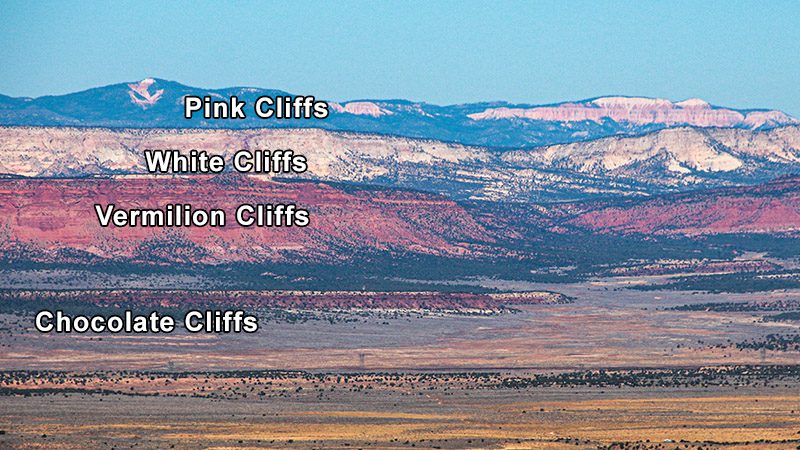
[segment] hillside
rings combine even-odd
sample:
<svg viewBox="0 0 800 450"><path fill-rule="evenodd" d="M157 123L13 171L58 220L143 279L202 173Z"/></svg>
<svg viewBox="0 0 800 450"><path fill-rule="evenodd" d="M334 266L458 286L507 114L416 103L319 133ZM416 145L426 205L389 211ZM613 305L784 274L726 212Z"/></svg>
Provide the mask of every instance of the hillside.
<svg viewBox="0 0 800 450"><path fill-rule="evenodd" d="M341 189L328 185L308 182L280 183L230 175L212 177L198 176L189 178L141 176L73 179L0 179L0 253L4 260L31 260L44 262L83 263L110 260L162 264L212 264L236 262L296 261L344 261L356 254L408 252L444 256L466 256L480 253L480 242L491 243L494 239L466 210L451 200L434 195L410 192L367 189ZM223 208L230 219L224 228L200 227L157 228L100 226L94 208L96 204L114 204L120 208L157 208L170 203L190 204L194 208ZM234 220L234 209L243 204L294 203L310 211L311 221L308 227L239 227Z"/></svg>
<svg viewBox="0 0 800 450"><path fill-rule="evenodd" d="M75 179L0 179L0 259L7 261L31 261L69 263L94 263L106 260L153 264L204 264L281 262L340 263L370 255L418 255L472 260L506 258L536 262L581 257L587 245L618 245L601 256L639 254L640 240L610 241L592 237L606 235L635 235L688 237L721 234L765 234L797 236L800 229L800 178L786 178L762 185L671 194L647 199L622 199L534 205L481 202L456 202L435 194L391 189L360 188L309 182L276 182L227 174L218 176L186 177L123 176ZM96 202L102 205L112 203L121 208L156 208L172 203L191 204L193 208L223 208L230 220L225 228L197 227L156 228L100 227L93 206ZM293 203L310 211L312 221L308 227L244 228L235 224L233 210L241 203ZM668 255L672 250L653 248L653 252Z"/></svg>
<svg viewBox="0 0 800 450"><path fill-rule="evenodd" d="M691 236L700 235L748 233L800 235L800 176L780 179L763 185L700 191L666 195L648 199L593 202L570 206L571 211L564 210L560 212L566 218L560 223L593 232L624 234L636 233L650 235L682 235Z"/></svg>
<svg viewBox="0 0 800 450"><path fill-rule="evenodd" d="M639 196L694 189L762 183L778 177L800 172L800 126L789 126L765 131L734 129L674 128L634 137L615 137L586 142L499 153L482 147L370 134L334 132L316 129L257 129L247 130L60 128L28 127L0 127L0 173L17 176L70 177L100 174L145 173L143 153L145 149L194 149L229 155L240 149L291 149L308 157L309 169L301 178L336 182L359 183L415 189L439 193L457 199L548 202L614 196Z"/></svg>
<svg viewBox="0 0 800 450"><path fill-rule="evenodd" d="M737 129L723 129L679 128L663 130L636 137L612 137L586 142L507 152L503 156L504 162L519 167L545 167L618 182L645 185L651 194L663 190L679 190L689 188L744 184L759 182L800 171L800 126L789 126L766 131L754 131Z"/></svg>
<svg viewBox="0 0 800 450"><path fill-rule="evenodd" d="M280 90L245 87L210 89L187 86L178 82L149 78L141 81L115 84L64 95L23 98L0 96L0 125L23 126L69 126L125 128L284 128L320 128L332 130L394 135L498 148L517 148L583 141L614 135L635 135L675 126L728 127L746 129L767 129L798 123L797 119L775 110L742 110L712 105L698 98L675 102L666 99L614 96L544 105L518 104L506 102L484 102L443 106L408 100L372 100L328 101L330 116L324 120L277 121L260 119L251 114L245 120L207 120L200 118L189 120L183 118L183 97L187 95L208 96L219 99L237 96L251 107L259 96L284 96L292 94ZM294 94L322 97L324 93L303 92Z"/></svg>
<svg viewBox="0 0 800 450"><path fill-rule="evenodd" d="M372 184L416 189L441 193L457 199L469 198L495 200L568 199L601 194L617 195L640 192L635 188L618 182L593 179L580 174L558 173L531 167L514 168L503 162L499 155L484 148L388 136L334 132L316 129L188 130L76 128L0 127L0 174L46 177L69 177L100 174L121 174L142 173L146 172L143 153L145 149L197 149L228 156L240 149L291 149L308 157L309 170L299 177L329 181Z"/></svg>

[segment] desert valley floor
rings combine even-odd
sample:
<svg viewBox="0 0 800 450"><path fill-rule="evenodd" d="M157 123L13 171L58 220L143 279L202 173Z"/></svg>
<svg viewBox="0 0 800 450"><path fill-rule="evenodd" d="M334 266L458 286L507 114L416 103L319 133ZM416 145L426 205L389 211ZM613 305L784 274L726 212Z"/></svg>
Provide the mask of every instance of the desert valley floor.
<svg viewBox="0 0 800 450"><path fill-rule="evenodd" d="M771 350L766 335L778 335L790 340L799 330L797 322L762 320L769 313L745 308L712 308L708 304L732 305L753 304L793 305L800 297L799 290L784 290L761 293L709 293L678 291L639 291L624 287L639 284L636 278L596 280L572 284L550 284L483 280L475 283L506 290L529 289L552 291L571 297L570 303L516 305L506 310L475 309L461 310L333 308L307 309L293 318L272 317L262 323L257 334L190 334L180 330L168 335L145 335L41 334L32 329L32 317L3 314L0 361L7 370L53 369L72 370L88 366L112 370L221 370L226 368L336 370L551 369L667 366L679 367L715 364L800 364L800 351ZM763 349L744 346L749 342L764 342Z"/></svg>
<svg viewBox="0 0 800 450"><path fill-rule="evenodd" d="M800 450L800 58L800 1L764 2L393 2L150 2L32 2L3 0L0 5L0 280L0 450L494 449L499 450Z"/></svg>
<svg viewBox="0 0 800 450"><path fill-rule="evenodd" d="M459 281L507 292L526 290L564 294L558 300L491 308L345 308L293 309L282 316L266 316L257 335L192 335L180 332L167 336L41 334L32 330L31 316L6 312L0 318L0 446L14 448L600 448L796 448L800 443L800 357L797 321L774 320L774 313L797 303L800 291L788 289L754 293L712 293L696 291L639 290L634 287L658 282L660 277L615 277L564 284L527 283L485 279ZM6 274L9 283L26 274Z"/></svg>

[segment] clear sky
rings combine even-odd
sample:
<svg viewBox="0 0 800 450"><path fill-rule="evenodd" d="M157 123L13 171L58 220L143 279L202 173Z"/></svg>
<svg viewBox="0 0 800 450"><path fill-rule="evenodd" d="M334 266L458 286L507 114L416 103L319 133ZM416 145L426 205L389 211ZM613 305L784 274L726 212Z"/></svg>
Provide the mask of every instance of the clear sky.
<svg viewBox="0 0 800 450"><path fill-rule="evenodd" d="M252 86L282 89L327 99L402 98L445 104L489 100L542 103L614 94L667 97L676 100L697 96L724 106L778 108L800 117L800 1L536 1L514 2L487 1L257 2L177 2L173 1L41 2L3 0L0 4L0 93L16 96L55 94L152 76L203 87Z"/></svg>

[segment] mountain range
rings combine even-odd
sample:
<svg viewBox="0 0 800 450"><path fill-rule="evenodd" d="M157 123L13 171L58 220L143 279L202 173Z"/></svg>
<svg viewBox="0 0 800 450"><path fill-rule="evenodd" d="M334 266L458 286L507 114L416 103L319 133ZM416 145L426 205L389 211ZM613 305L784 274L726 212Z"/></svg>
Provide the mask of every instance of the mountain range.
<svg viewBox="0 0 800 450"><path fill-rule="evenodd" d="M166 179L152 176L126 176L74 179L0 179L0 213L4 237L0 252L6 256L21 253L38 260L69 260L69 255L82 261L100 259L218 264L224 262L292 261L300 257L310 261L346 259L352 252L410 252L447 256L479 255L480 251L468 243L477 241L490 242L494 239L462 206L447 198L429 194L389 190L349 189L309 182L281 183L260 180L233 174L215 176L171 177ZM100 228L92 209L95 203L117 205L124 208L156 208L168 203L191 204L193 208L220 208L226 210L229 220L225 227L118 227ZM266 227L246 228L238 226L233 219L236 207L243 203L257 204L281 201L299 203L314 215L309 227Z"/></svg>
<svg viewBox="0 0 800 450"><path fill-rule="evenodd" d="M33 99L0 97L0 260L7 264L142 264L162 266L251 264L254 280L275 270L262 264L296 265L302 273L312 264L326 265L314 273L335 284L357 273L368 279L423 276L426 271L455 276L531 274L534 267L580 267L587 275L627 261L729 257L750 248L761 250L768 235L773 249L796 245L800 223L800 123L780 111L724 109L696 99L680 101L616 96L542 106L498 102L443 106L397 100L329 102L331 117L322 121L218 120L183 120L181 101L188 94L225 98L235 94L249 103L261 95L291 95L281 91L250 88L199 89L155 78L68 94ZM98 226L92 205L114 203L123 208L154 208L174 202L233 210L239 203L270 203L278 201L295 202L311 212L312 224L305 228L244 229L240 227L161 229ZM145 168L145 149L203 150L228 157L238 150L291 149L308 157L308 171L294 175L224 173L212 176L150 175ZM336 269L358 260L364 272Z"/></svg>
<svg viewBox="0 0 800 450"><path fill-rule="evenodd" d="M133 175L75 179L18 178L0 180L0 260L48 263L99 263L105 261L159 264L205 264L281 262L308 263L339 263L369 255L388 254L398 258L416 254L442 258L539 261L566 252L584 253L590 234L647 237L667 236L684 237L724 234L766 234L797 236L800 231L800 177L787 177L762 185L676 193L645 199L610 199L568 203L508 206L484 202L457 202L440 195L412 191L312 182L273 182L235 174L211 176L162 177ZM220 207L231 213L239 203L261 203L280 200L300 203L312 213L311 224L304 228L242 228L233 223L223 228L197 227L166 228L130 227L99 228L91 205L111 203L128 207L155 207L172 203L189 203L198 208ZM606 254L620 250L607 248ZM664 257L667 250L656 251Z"/></svg>
<svg viewBox="0 0 800 450"><path fill-rule="evenodd" d="M610 136L630 136L673 127L720 127L753 130L764 130L800 122L781 111L761 109L742 110L711 105L701 99L690 99L676 102L654 98L613 96L545 105L515 104L504 102L487 102L442 106L405 100L359 100L340 102L329 101L330 116L323 120L281 120L260 119L251 114L245 120L207 120L200 117L189 120L183 118L183 99L187 94L223 99L234 95L252 105L259 96L293 95L280 90L245 87L214 89L197 88L161 79L149 78L136 82L120 83L64 95L52 95L35 98L17 98L0 95L0 125L59 126L129 128L317 128L428 139L494 148L520 148L585 141Z"/></svg>
<svg viewBox="0 0 800 450"><path fill-rule="evenodd" d="M578 200L593 197L624 196L645 196L677 191L761 183L780 177L800 172L800 125L759 131L734 128L670 128L639 136L602 138L592 141L499 152L485 147L381 135L309 129L258 129L236 130L172 129L124 129L57 127L0 127L0 173L10 176L65 177L146 173L143 153L145 149L196 149L228 156L240 149L291 149L308 157L309 170L298 177L306 179L408 188L439 193L454 199L536 202Z"/></svg>

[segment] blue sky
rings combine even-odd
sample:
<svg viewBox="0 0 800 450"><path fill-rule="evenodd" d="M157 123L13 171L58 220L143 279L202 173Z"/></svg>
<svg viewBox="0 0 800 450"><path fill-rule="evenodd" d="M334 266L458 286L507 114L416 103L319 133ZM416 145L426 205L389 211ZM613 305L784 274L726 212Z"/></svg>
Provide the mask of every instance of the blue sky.
<svg viewBox="0 0 800 450"><path fill-rule="evenodd" d="M335 100L367 98L402 98L445 104L487 100L545 103L611 94L659 96L678 100L697 96L723 106L778 108L800 117L800 1L714 1L658 2L640 1L414 2L208 2L28 2L3 0L0 5L0 93L21 97L70 92L96 86L156 76L202 87L245 85L273 88Z"/></svg>

